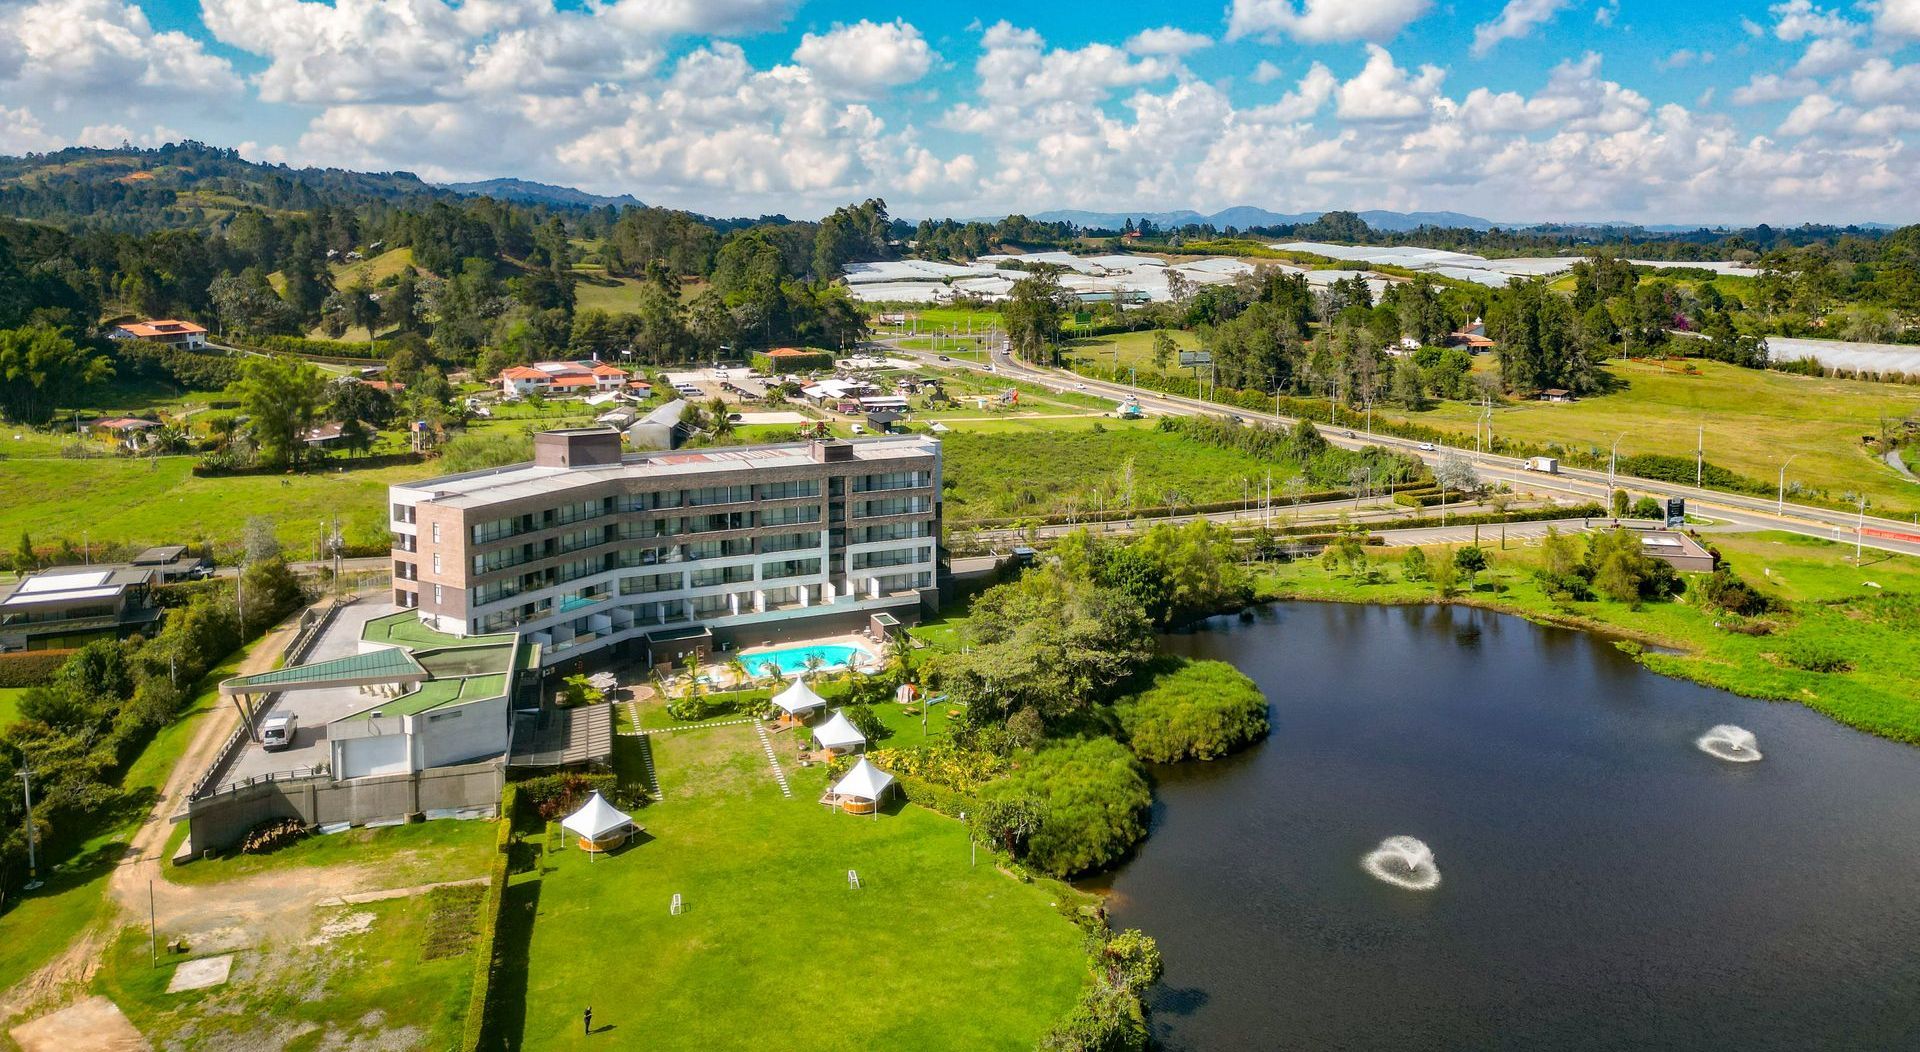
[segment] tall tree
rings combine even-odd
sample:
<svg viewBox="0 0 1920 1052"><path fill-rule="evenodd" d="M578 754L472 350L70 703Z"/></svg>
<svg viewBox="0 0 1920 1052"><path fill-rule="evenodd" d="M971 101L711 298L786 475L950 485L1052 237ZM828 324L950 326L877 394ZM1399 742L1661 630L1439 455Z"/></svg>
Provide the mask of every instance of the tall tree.
<svg viewBox="0 0 1920 1052"><path fill-rule="evenodd" d="M254 439L264 463L275 468L296 465L305 449L305 433L312 427L324 399L326 380L315 366L295 358L284 356L262 356L248 359L242 367L242 378L236 386Z"/></svg>
<svg viewBox="0 0 1920 1052"><path fill-rule="evenodd" d="M0 331L0 416L30 426L43 426L51 420L56 409L90 386L109 380L114 373L105 358L91 349L77 344L62 332L46 326L33 326Z"/></svg>

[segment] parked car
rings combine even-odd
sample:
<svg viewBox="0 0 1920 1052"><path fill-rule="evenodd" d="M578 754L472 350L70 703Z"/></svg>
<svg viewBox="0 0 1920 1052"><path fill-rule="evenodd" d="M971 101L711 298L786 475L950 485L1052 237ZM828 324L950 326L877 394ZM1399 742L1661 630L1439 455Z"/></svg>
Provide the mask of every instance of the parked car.
<svg viewBox="0 0 1920 1052"><path fill-rule="evenodd" d="M862 435L866 433L865 427L860 424L856 423L851 426L851 432L856 435Z"/></svg>
<svg viewBox="0 0 1920 1052"><path fill-rule="evenodd" d="M297 729L297 716L289 714L270 717L261 729L261 745L265 751L282 751L292 746Z"/></svg>
<svg viewBox="0 0 1920 1052"><path fill-rule="evenodd" d="M1437 450L1434 444L1429 442L1421 442L1418 448L1424 452L1433 452Z"/></svg>
<svg viewBox="0 0 1920 1052"><path fill-rule="evenodd" d="M945 362L949 362L952 360L950 356L945 354L938 355L939 360Z"/></svg>

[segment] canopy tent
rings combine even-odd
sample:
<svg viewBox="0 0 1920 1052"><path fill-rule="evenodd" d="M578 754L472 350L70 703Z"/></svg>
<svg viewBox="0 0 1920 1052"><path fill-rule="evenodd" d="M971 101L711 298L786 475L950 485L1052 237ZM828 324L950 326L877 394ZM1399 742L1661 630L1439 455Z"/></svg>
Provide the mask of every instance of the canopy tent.
<svg viewBox="0 0 1920 1052"><path fill-rule="evenodd" d="M562 827L578 836L582 849L592 852L605 851L625 840L637 827L630 817L612 806L596 791L579 810L562 820Z"/></svg>
<svg viewBox="0 0 1920 1052"><path fill-rule="evenodd" d="M895 781L893 776L881 770L862 757L849 772L834 785L824 802L837 804L850 813L877 814L879 802Z"/></svg>
<svg viewBox="0 0 1920 1052"><path fill-rule="evenodd" d="M772 699L774 705L790 716L794 716L824 708L827 703L802 679L796 678L791 684Z"/></svg>
<svg viewBox="0 0 1920 1052"><path fill-rule="evenodd" d="M813 738L820 747L835 753L864 747L867 743L866 737L837 709L830 718L813 729Z"/></svg>

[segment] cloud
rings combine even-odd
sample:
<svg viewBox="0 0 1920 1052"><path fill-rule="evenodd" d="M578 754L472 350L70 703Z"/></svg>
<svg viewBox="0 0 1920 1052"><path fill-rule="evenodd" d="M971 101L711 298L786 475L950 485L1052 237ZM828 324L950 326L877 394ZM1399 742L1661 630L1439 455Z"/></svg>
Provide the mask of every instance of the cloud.
<svg viewBox="0 0 1920 1052"><path fill-rule="evenodd" d="M1386 42L1407 25L1425 15L1431 6L1431 0L1233 0L1229 15L1228 40L1251 36L1271 38L1283 35L1304 42L1363 41Z"/></svg>
<svg viewBox="0 0 1920 1052"><path fill-rule="evenodd" d="M1817 86L1814 81L1802 78L1790 78L1775 74L1754 74L1746 84L1734 90L1731 95L1732 101L1739 105L1758 105L1800 98L1815 90Z"/></svg>
<svg viewBox="0 0 1920 1052"><path fill-rule="evenodd" d="M1492 21L1475 26L1471 51L1476 56L1482 56L1502 41L1526 38L1537 27L1549 21L1570 4L1570 0L1508 0L1498 16Z"/></svg>
<svg viewBox="0 0 1920 1052"><path fill-rule="evenodd" d="M1884 57L1873 57L1866 60L1845 80L1847 91L1855 100L1865 103L1881 103L1920 96L1920 64L1897 66Z"/></svg>
<svg viewBox="0 0 1920 1052"><path fill-rule="evenodd" d="M938 57L915 27L901 20L877 24L864 19L851 25L837 25L827 34L806 33L793 54L793 60L811 71L826 84L857 95L915 82L928 74Z"/></svg>
<svg viewBox="0 0 1920 1052"><path fill-rule="evenodd" d="M1332 97L1339 86L1338 80L1325 65L1315 62L1293 91L1286 94L1277 103L1251 111L1250 119L1289 122L1306 120L1318 114Z"/></svg>
<svg viewBox="0 0 1920 1052"><path fill-rule="evenodd" d="M62 145L57 138L47 133L37 118L26 107L14 108L0 105L0 155L17 155L50 150Z"/></svg>
<svg viewBox="0 0 1920 1052"><path fill-rule="evenodd" d="M1389 52L1379 45L1369 44L1367 48L1369 58L1360 73L1337 88L1337 114L1342 119L1358 121L1402 121L1418 118L1431 110L1446 72L1432 65L1422 66L1417 74L1412 74L1396 65Z"/></svg>
<svg viewBox="0 0 1920 1052"><path fill-rule="evenodd" d="M1655 66L1660 69L1669 70L1688 68L1697 64L1702 65L1712 64L1716 57L1712 51L1699 51L1689 48L1680 48L1655 61Z"/></svg>
<svg viewBox="0 0 1920 1052"><path fill-rule="evenodd" d="M18 83L19 91L60 110L83 101L111 100L116 106L137 108L143 103L188 100L209 104L223 103L242 87L228 61L207 52L199 40L178 31L155 31L141 7L112 0L41 0L15 5L0 4L0 53L8 56L0 67L0 80ZM10 101L24 101L10 91Z"/></svg>
<svg viewBox="0 0 1920 1052"><path fill-rule="evenodd" d="M1284 77L1284 72L1279 66L1268 60L1263 59L1256 66L1251 78L1257 84L1269 84Z"/></svg>
<svg viewBox="0 0 1920 1052"><path fill-rule="evenodd" d="M1619 13L1619 0L1606 0L1594 10L1593 19L1595 24L1604 28L1609 28L1614 25Z"/></svg>
<svg viewBox="0 0 1920 1052"><path fill-rule="evenodd" d="M1773 34L1778 40L1795 43L1801 39L1855 36L1864 31L1866 26L1850 20L1836 12L1816 7L1810 0L1788 0L1768 7L1769 12L1775 19Z"/></svg>
<svg viewBox="0 0 1920 1052"><path fill-rule="evenodd" d="M1210 47L1213 43L1212 37L1172 26L1163 26L1144 30L1135 34L1126 41L1125 50L1138 55L1154 55L1181 56Z"/></svg>
<svg viewBox="0 0 1920 1052"><path fill-rule="evenodd" d="M1874 9L1873 26L1876 32L1893 36L1910 37L1920 37L1920 0L1879 0Z"/></svg>

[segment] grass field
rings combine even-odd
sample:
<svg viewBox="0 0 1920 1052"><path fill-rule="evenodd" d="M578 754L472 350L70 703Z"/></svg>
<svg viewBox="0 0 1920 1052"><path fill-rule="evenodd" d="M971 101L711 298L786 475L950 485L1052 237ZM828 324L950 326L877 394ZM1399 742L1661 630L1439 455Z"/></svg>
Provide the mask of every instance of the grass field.
<svg viewBox="0 0 1920 1052"><path fill-rule="evenodd" d="M1153 369L1152 348L1157 331L1137 331L1071 340L1066 344L1065 355L1095 365L1129 367L1149 371ZM1182 330L1166 330L1181 350L1197 350L1201 346L1198 334ZM1168 372L1176 373L1181 370L1176 359L1168 364Z"/></svg>
<svg viewBox="0 0 1920 1052"><path fill-rule="evenodd" d="M17 717L19 700L28 688L0 688L0 729L12 722Z"/></svg>
<svg viewBox="0 0 1920 1052"><path fill-rule="evenodd" d="M527 1049L636 1044L659 1050L908 1048L917 1049L1026 1048L1073 1003L1085 972L1078 931L1049 904L1071 891L1048 882L1022 884L1000 873L984 857L973 867L963 825L912 805L891 806L876 819L829 812L814 802L825 784L821 769L790 771L794 796L782 798L752 729L736 726L652 737L665 799L635 815L648 834L639 845L595 862L572 848L547 855L538 869L514 878L504 943L524 940L525 960L508 965L496 986L526 1014L503 1021ZM583 1038L580 1011L590 1004L598 1034ZM688 909L670 917L669 901L677 892ZM847 871L857 870L863 887L849 888Z"/></svg>
<svg viewBox="0 0 1920 1052"><path fill-rule="evenodd" d="M482 888L464 887L378 902L315 910L308 942L254 947L235 953L230 982L207 990L170 994L165 990L177 963L190 958L165 955L158 969L151 967L145 928L128 927L105 955L95 988L113 1000L146 1036L166 1036L168 1048L449 1048L457 1045L474 970L472 954Z"/></svg>
<svg viewBox="0 0 1920 1052"><path fill-rule="evenodd" d="M1862 448L1861 436L1878 434L1882 419L1897 420L1920 413L1920 389L1895 385L1800 376L1704 361L1677 363L1614 361L1605 368L1621 385L1616 391L1567 404L1513 403L1494 409L1493 428L1498 436L1606 451L1622 432L1621 454L1648 452L1692 457L1699 428L1704 424L1706 459L1735 472L1770 483L1777 481L1782 456L1794 456L1787 480L1827 490L1834 500L1846 491L1865 492L1875 513L1903 519L1920 510L1920 486L1902 478ZM1463 403L1449 403L1409 417L1426 425L1450 427L1471 439L1476 409ZM1690 365L1697 374L1679 371Z"/></svg>
<svg viewBox="0 0 1920 1052"><path fill-rule="evenodd" d="M952 524L974 519L1037 515L1077 508L1083 512L1126 506L1130 487L1135 507L1166 505L1175 496L1180 505L1239 499L1253 480L1264 480L1271 470L1277 485L1290 469L1245 454L1193 442L1176 435L1160 432L1154 423L1110 420L1097 423L1066 420L1023 424L1012 420L989 430L971 424L943 437L944 475L956 483L947 495L946 518Z"/></svg>
<svg viewBox="0 0 1920 1052"><path fill-rule="evenodd" d="M408 266L414 266L412 247L398 247L357 262L337 263L329 267L336 288L348 289L363 277L370 286L378 287L382 281L399 276Z"/></svg>
<svg viewBox="0 0 1920 1052"><path fill-rule="evenodd" d="M1642 654L1641 661L1654 670L1751 697L1800 702L1836 720L1885 737L1920 744L1920 652L1911 643L1920 629L1920 560L1869 550L1864 567L1851 564L1853 547L1791 534L1767 532L1709 537L1741 577L1765 593L1791 602L1790 613L1765 617L1775 627L1771 635L1750 636L1719 627L1725 619L1687 599L1643 605L1638 611L1609 601L1555 603L1530 575L1538 554L1529 547L1493 552L1493 583L1484 575L1474 601L1519 613L1619 632L1682 651ZM1415 602L1433 599L1430 585L1400 581L1395 554L1376 557L1388 580L1374 584L1328 572L1315 561L1300 561L1276 569L1262 581L1265 589L1275 596L1366 602ZM1842 656L1852 668L1837 672L1814 672L1795 667L1784 657L1804 648Z"/></svg>
<svg viewBox="0 0 1920 1052"><path fill-rule="evenodd" d="M582 280L575 283L576 310L602 310L611 313L630 313L638 310L640 303L640 290L644 283L638 279L626 277L609 278L602 273L594 275L594 282L611 281L617 284L605 285Z"/></svg>
<svg viewBox="0 0 1920 1052"><path fill-rule="evenodd" d="M489 821L438 820L384 828L359 828L336 834L310 836L293 844L265 854L238 854L162 868L163 877L173 885L212 886L267 872L340 866L377 867L381 872L383 886L403 887L466 879L484 874L495 844L495 826Z"/></svg>

